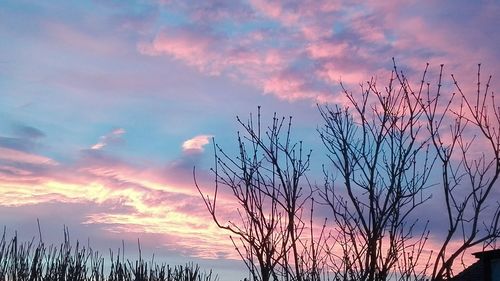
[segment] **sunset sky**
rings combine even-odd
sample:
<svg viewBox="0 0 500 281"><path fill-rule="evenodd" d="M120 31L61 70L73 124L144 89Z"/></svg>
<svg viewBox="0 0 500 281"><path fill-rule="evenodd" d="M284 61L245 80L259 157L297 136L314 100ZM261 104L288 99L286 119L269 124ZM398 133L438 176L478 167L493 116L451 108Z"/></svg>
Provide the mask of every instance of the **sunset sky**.
<svg viewBox="0 0 500 281"><path fill-rule="evenodd" d="M492 89L500 89L500 3L496 1L375 1L304 1L224 0L206 1L156 0L130 1L108 0L80 1L52 0L46 1L0 0L0 224L10 235L16 230L25 241L38 235L36 219L40 220L43 238L54 243L62 240L64 225L68 226L72 238L86 241L106 254L108 248L118 249L124 239L127 253L134 257L138 238L147 257L152 254L171 263L182 263L192 260L221 274L221 281L244 277L244 269L226 235L213 224L193 184L192 169L196 165L202 186L210 192L212 178L209 170L213 162L212 137L230 153L236 152L237 115L245 119L261 104L264 120L269 120L273 112L294 118L294 137L313 149L311 178L320 182L324 150L316 130L321 122L316 103L342 103L339 80L354 91L371 76L384 77L392 70L392 58L417 83L427 61L434 72L444 62L446 79L452 74L465 83L474 83L478 63L482 63L483 73L493 75ZM431 225L438 233L443 230Z"/></svg>

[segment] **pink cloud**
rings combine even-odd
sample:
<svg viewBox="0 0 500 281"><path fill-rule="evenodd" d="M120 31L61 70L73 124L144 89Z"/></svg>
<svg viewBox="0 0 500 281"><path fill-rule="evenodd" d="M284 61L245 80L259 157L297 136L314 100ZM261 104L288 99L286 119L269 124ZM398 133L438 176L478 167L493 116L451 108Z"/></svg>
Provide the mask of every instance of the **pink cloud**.
<svg viewBox="0 0 500 281"><path fill-rule="evenodd" d="M51 166L58 165L56 161L50 158L43 156L29 153L17 150L1 147L0 148L0 159L9 161L14 162L29 164L40 165L47 165Z"/></svg>
<svg viewBox="0 0 500 281"><path fill-rule="evenodd" d="M186 152L200 153L204 151L204 146L210 143L210 139L214 136L210 135L199 135L194 137L183 142L182 147L183 151Z"/></svg>
<svg viewBox="0 0 500 281"><path fill-rule="evenodd" d="M224 74L248 84L252 84L266 93L273 94L280 98L288 100L307 99L318 99L326 94L309 87L309 81L305 81L303 77L297 76L290 76L287 69L293 58L298 55L297 51L291 51L272 48L265 51L255 51L252 46L237 45L231 46L231 42L224 38L216 39L205 34L197 36L192 30L179 30L172 32L168 30L161 33L150 43L139 44L139 50L142 54L151 55L165 54L184 61L189 65L197 67L201 71L211 75L219 75ZM254 37L254 33L248 36Z"/></svg>
<svg viewBox="0 0 500 281"><path fill-rule="evenodd" d="M252 0L251 3L254 9L269 17L276 19L283 23L287 25L291 25L297 22L299 18L299 14L289 12L282 7L281 2L272 2L261 0Z"/></svg>
<svg viewBox="0 0 500 281"><path fill-rule="evenodd" d="M212 74L217 74L219 71L217 54L211 48L214 46L216 38L205 35L200 31L197 32L193 30L187 29L176 30L174 29L168 29L158 34L154 40L150 43L141 43L137 46L140 53L148 55L160 55L165 54L173 56L175 59L182 60L188 63L189 65L198 67L202 71L206 71Z"/></svg>
<svg viewBox="0 0 500 281"><path fill-rule="evenodd" d="M316 59L332 58L333 57L337 58L346 55L349 48L349 45L345 42L333 43L335 42L320 42L316 43L312 43L306 48L309 53L311 58Z"/></svg>
<svg viewBox="0 0 500 281"><path fill-rule="evenodd" d="M201 71L205 72L211 75L219 75L223 72L235 71L246 78L257 75L262 75L266 72L283 68L286 61L284 57L286 54L275 49L271 49L264 52L254 49L251 45L256 37L255 33L250 34L246 37L242 38L241 43L236 43L226 38L216 36L204 30L197 30L184 28L178 29L169 28L158 34L151 43L144 42L138 45L139 52L146 55L168 55L185 62L189 65L197 67Z"/></svg>
<svg viewBox="0 0 500 281"><path fill-rule="evenodd" d="M334 63L326 63L322 68L318 68L315 74L326 82L331 85L337 85L341 82L349 86L359 84L369 80L370 78L369 74L362 71L350 70L350 71L339 69L336 67ZM358 90L359 86L351 90Z"/></svg>
<svg viewBox="0 0 500 281"><path fill-rule="evenodd" d="M356 57L362 55L362 59L371 63L368 59L373 53L362 50L351 48L352 43L348 39L331 41L332 27L328 20L335 21L349 20L357 24L348 26L365 40L378 44L386 39L382 28L374 28L372 21L365 23L366 16L362 13L341 17L334 17L344 8L338 3L310 1L309 5L296 5L256 0L250 2L252 8L264 16L277 21L284 26L282 30L265 34L261 31L254 31L247 34L240 34L234 38L217 33L206 26L202 28L170 27L163 30L149 43L144 42L138 45L139 52L146 55L166 55L182 61L209 75L225 75L252 85L266 93L273 94L279 98L291 101L309 99L315 102L319 100L333 100L332 95L325 86L331 87L329 82L333 80L330 68L337 69L341 66L350 65L349 75L345 73L343 81L355 85L370 78L364 76L366 72L360 72ZM297 75L291 77L287 74L294 65L308 58L312 63L313 69L305 69ZM257 46L262 42L266 42L270 38L281 41L290 47L277 48L267 44L264 48ZM310 75L315 72L318 76Z"/></svg>
<svg viewBox="0 0 500 281"><path fill-rule="evenodd" d="M285 26L299 28L306 25L305 22L309 25L319 19L323 18L317 16L321 15L322 16L339 10L341 6L341 1L313 1L307 0L300 3L292 3L285 1L275 1L253 0L250 2L253 8L260 13L280 23Z"/></svg>

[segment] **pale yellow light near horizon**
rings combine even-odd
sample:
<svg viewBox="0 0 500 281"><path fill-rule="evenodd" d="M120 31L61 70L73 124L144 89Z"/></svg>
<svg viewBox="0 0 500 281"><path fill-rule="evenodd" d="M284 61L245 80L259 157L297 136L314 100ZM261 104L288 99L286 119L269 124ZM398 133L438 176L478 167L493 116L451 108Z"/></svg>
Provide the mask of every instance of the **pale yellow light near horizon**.
<svg viewBox="0 0 500 281"><path fill-rule="evenodd" d="M226 233L216 227L209 218L208 214L201 217L196 212L190 213L188 208L182 208L185 202L173 201L151 201L154 191L167 192L176 195L188 196L186 200L196 204L199 198L181 188L169 187L165 189L165 185L147 180L141 180L144 189L129 187L110 187L105 184L94 182L79 184L55 181L51 180L33 185L29 183L3 183L0 187L0 191L3 195L0 199L0 205L14 207L29 206L53 202L93 204L105 207L113 208L114 204L126 207L126 211L117 212L89 212L82 223L100 225L107 231L132 233L137 236L143 233L158 234L165 237L160 243L167 247L172 247L178 250L188 251L189 247L198 249L193 256L204 258L218 258L217 253L226 252L226 258L238 259L237 253L232 253L233 246Z"/></svg>

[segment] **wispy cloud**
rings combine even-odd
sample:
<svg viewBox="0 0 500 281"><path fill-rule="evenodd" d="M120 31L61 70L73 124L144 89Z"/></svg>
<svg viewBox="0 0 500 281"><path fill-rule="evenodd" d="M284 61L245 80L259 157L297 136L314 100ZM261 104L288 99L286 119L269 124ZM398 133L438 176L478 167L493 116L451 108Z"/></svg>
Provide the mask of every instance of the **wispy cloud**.
<svg viewBox="0 0 500 281"><path fill-rule="evenodd" d="M107 145L115 143L118 143L122 141L122 137L125 133L126 131L122 128L118 128L113 130L105 135L101 136L99 142L98 142L91 147L91 149L96 150L100 150L107 146Z"/></svg>
<svg viewBox="0 0 500 281"><path fill-rule="evenodd" d="M35 154L25 152L13 149L8 148L0 147L0 160L11 162L27 164L40 165L58 165L57 161L47 157Z"/></svg>

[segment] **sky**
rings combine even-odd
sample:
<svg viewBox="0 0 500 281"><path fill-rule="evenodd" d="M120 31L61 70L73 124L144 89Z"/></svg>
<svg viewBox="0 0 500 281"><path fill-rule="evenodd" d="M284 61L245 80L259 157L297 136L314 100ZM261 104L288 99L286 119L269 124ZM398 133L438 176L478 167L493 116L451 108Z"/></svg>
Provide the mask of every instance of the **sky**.
<svg viewBox="0 0 500 281"><path fill-rule="evenodd" d="M99 0L79 1L54 0L46 1L0 0L0 193L0 223L10 234L17 230L20 236L29 239L38 233L36 219L40 220L44 239L58 241L63 238L63 225L68 226L72 238L91 242L97 249L120 248L122 239L130 246L129 255L135 254L136 240L140 239L143 250L172 263L181 263L192 260L221 274L222 280L232 280L244 271L226 234L213 224L193 183L192 168L197 167L200 182L210 191L213 157L212 138L231 153L236 151L237 115L246 118L261 105L264 119L274 114L294 117L294 135L313 149L314 165L321 167L323 149L316 130L322 123L316 104L342 104L345 100L341 94L340 81L353 91L372 77L386 77L392 68L393 56L399 67L417 81L428 61L434 74L440 64L445 64L445 76L454 73L459 80L473 83L479 62L484 73L493 75L492 89L498 89L500 69L500 1L340 1L267 1L259 0L237 1L178 1L174 0L128 1Z"/></svg>

